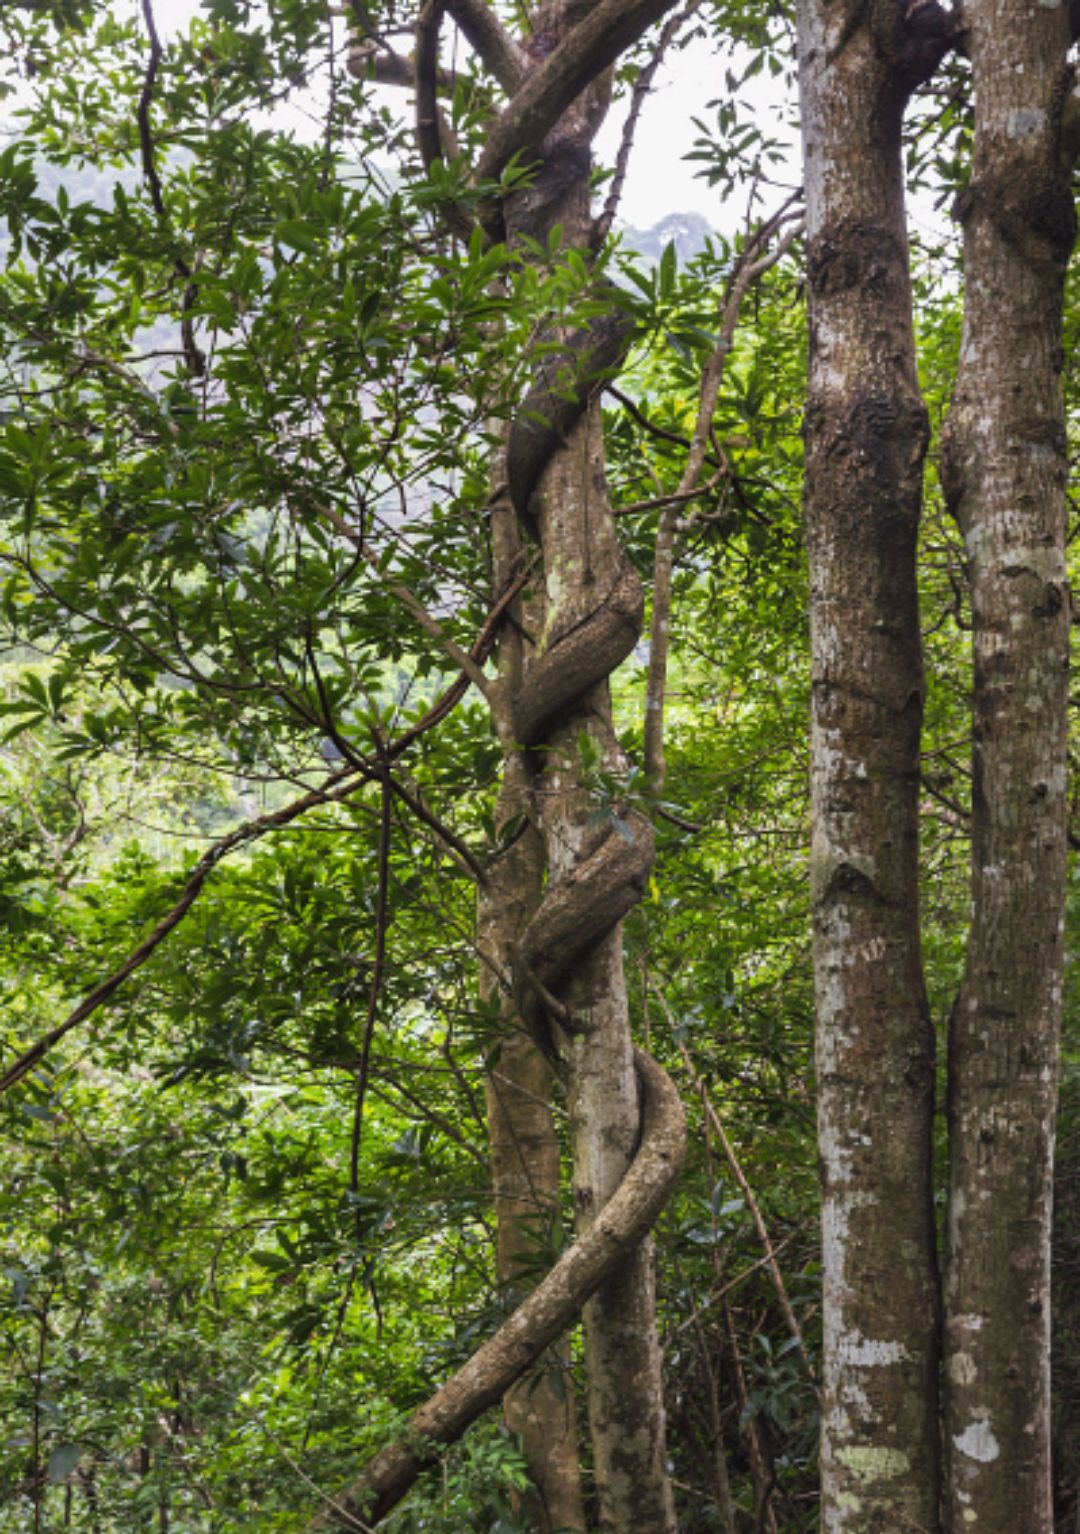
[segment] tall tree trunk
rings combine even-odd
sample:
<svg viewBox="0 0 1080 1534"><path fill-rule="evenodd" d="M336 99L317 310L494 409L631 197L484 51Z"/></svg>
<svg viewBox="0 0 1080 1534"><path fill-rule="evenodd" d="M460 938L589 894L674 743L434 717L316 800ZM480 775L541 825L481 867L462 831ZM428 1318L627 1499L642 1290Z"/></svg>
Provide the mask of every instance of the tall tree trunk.
<svg viewBox="0 0 1080 1534"><path fill-rule="evenodd" d="M675 1534L674 1512L666 1466L661 1365L655 1322L653 1244L647 1238L586 1306L584 1314L589 1410L601 1529L626 1534ZM568 1046L574 1197L579 1228L587 1228L621 1182L634 1155L640 1116L623 968L621 926L616 926L580 961L561 999L570 1010L572 1034ZM574 435L543 484L541 517L549 588L559 591L549 615L546 645L618 582L625 557L617 542L604 482L599 421L592 417ZM550 732L541 803L551 879L555 885L571 879L604 840L622 833L610 824L594 825L596 805L580 784L579 735L584 730L599 744L605 769L616 775L626 770L612 730L609 689L605 681L580 696ZM638 821L632 828L643 858L634 876L643 883L652 854L648 826Z"/></svg>
<svg viewBox="0 0 1080 1534"><path fill-rule="evenodd" d="M518 732L540 769L535 798L545 845L550 909L561 901L584 902L598 929L560 978L542 1027L555 1028L566 1063L572 1126L574 1200L579 1229L587 1229L619 1185L633 1157L639 1132L640 1111L622 963L621 915L640 898L652 858L651 830L640 817L596 823L596 804L583 780L579 741L582 731L594 741L604 767L617 774L624 766L613 731L607 669L589 674L598 646L588 638L595 622L613 624L619 635L612 662L631 651L641 625L641 588L618 541L604 474L603 442L598 412L591 406L568 434L539 479L529 510L543 552L546 611L531 668L526 667L522 700L533 725ZM674 1507L666 1463L661 1363L656 1333L652 1244L646 1239L584 1309L589 1417L600 1531L621 1534L675 1534ZM590 141L602 114L599 89L576 101L547 140L533 188L511 202L507 212L515 230L542 242L557 224L568 243L587 248L592 227L589 206ZM532 708L529 693L542 696L543 709Z"/></svg>
<svg viewBox="0 0 1080 1534"><path fill-rule="evenodd" d="M927 421L916 378L901 152L902 114L911 86L936 61L912 56L900 31L899 8L890 8L882 31L878 6L802 0L798 15L807 212L810 349L805 504L811 587L812 683L812 878L824 1275L822 1528L847 1534L938 1529L938 1285L931 1183L934 1046L920 957L918 879L918 785L923 686L915 565Z"/></svg>
<svg viewBox="0 0 1080 1534"><path fill-rule="evenodd" d="M964 11L975 82L976 126L971 184L960 199L965 249L965 312L960 368L943 449L943 485L964 537L972 591L974 628L973 913L965 977L951 1022L949 1048L949 1237L945 1298L947 1508L950 1530L992 1534L1048 1534L1052 1528L1049 1399L1049 1251L1052 1164L1063 953L1068 606L1064 564L1066 449L1060 378L1063 278L1075 231L1069 159L1062 146L1062 111L1071 85L1066 8L971 0Z"/></svg>
<svg viewBox="0 0 1080 1534"><path fill-rule="evenodd" d="M500 738L508 749L498 815L503 824L522 812L529 824L497 861L480 904L480 949L492 977L513 973L514 1006L502 1006L503 1041L488 1095L494 1178L500 1207L499 1269L508 1278L522 1250L520 1213L554 1206L558 1190L558 1151L547 1101L550 1067L514 1029L515 1014L548 1057L563 1056L571 1107L578 1241L490 1343L412 1419L415 1431L431 1437L461 1431L498 1378L509 1384L511 1356L533 1363L568 1282L582 1284L588 1359L590 1423L600 1528L616 1534L674 1534L673 1503L666 1465L661 1370L655 1323L651 1249L639 1220L682 1141L681 1117L658 1067L634 1058L621 960L621 918L641 896L652 855L651 829L639 815L597 826L578 754L579 734L588 733L610 770L621 766L611 722L608 674L631 651L640 631L641 587L618 543L604 478L602 435L591 400L599 373L619 363L628 325L615 313L567 338L569 372L580 372L580 396L566 413L564 380L549 377L550 347L538 356L538 380L508 433L505 495L492 503L495 587L505 589L519 551L511 513L541 546L544 579L525 604L527 622L502 638L498 684L488 692ZM424 0L415 27L417 146L429 169L453 149L439 111L439 32L448 8L511 99L491 122L472 180L496 182L517 157L530 172L527 186L473 208L444 203L448 223L462 238L503 239L525 251L549 248L553 232L586 253L594 246L589 200L592 138L607 108L611 64L673 0L546 0L528 16L528 41L518 45L482 0ZM571 1417L528 1387L510 1389L503 1408L523 1437L538 1492L532 1511L551 1525L582 1526ZM423 1458L399 1443L374 1459L345 1498L367 1496L372 1522L401 1496ZM635 1235L616 1271L598 1258L618 1228ZM662 1082L652 1107L639 1101L639 1082L653 1074ZM354 69L379 68L375 38ZM666 1100L650 1150L649 1119ZM383 60L398 79L400 60Z"/></svg>
<svg viewBox="0 0 1080 1534"><path fill-rule="evenodd" d="M523 1029L512 997L502 992L498 978L511 972L517 945L540 904L543 890L544 850L533 807L536 767L523 752L513 751L504 758L496 825L511 832L509 844L495 861L481 899L478 924L481 993L488 999L499 996L502 1028L487 1061L486 1098L497 1224L496 1266L499 1279L511 1299L520 1296L526 1263L534 1264L545 1233L560 1219L560 1148L551 1104L552 1072L549 1060ZM584 1530L574 1393L567 1377L559 1377L568 1364L566 1344L557 1345L542 1376L529 1375L512 1386L503 1400L507 1427L519 1437L533 1487L521 1500L520 1511L541 1534ZM536 604L517 602L499 647L499 668L504 704L522 687L524 662L522 634L539 620ZM492 515L495 590L503 590L518 570L522 550L512 510L503 503Z"/></svg>

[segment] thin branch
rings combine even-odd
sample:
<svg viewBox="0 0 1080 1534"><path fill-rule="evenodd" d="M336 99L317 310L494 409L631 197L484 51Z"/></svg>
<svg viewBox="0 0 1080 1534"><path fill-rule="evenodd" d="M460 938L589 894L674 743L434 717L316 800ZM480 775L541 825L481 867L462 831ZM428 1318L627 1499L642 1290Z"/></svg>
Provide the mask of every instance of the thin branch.
<svg viewBox="0 0 1080 1534"><path fill-rule="evenodd" d="M750 1399L734 1321L730 1306L725 1299L723 1306L725 1324L732 1360L741 1418L744 1422L754 1488L754 1515L753 1534L762 1534L767 1524L770 1534L777 1534L775 1512L772 1506L772 1494L775 1488L775 1474L760 1421L749 1411Z"/></svg>
<svg viewBox="0 0 1080 1534"><path fill-rule="evenodd" d="M413 57L407 57L397 52L380 32L366 30L362 36L355 35L349 52L347 67L353 77L362 80L370 78L382 84L411 89L417 86L417 71ZM459 80L455 71L444 68L437 61L437 28L433 53L425 64L425 85L429 98L426 114L435 124L439 156L452 160L459 157L460 148L452 127L438 102L438 96L453 96ZM429 148L421 141L421 151L426 165L430 166Z"/></svg>
<svg viewBox="0 0 1080 1534"><path fill-rule="evenodd" d="M772 1242L759 1205L732 1145L712 1104L704 1084L694 1068L688 1049L680 1042L679 1049L688 1077L701 1102L709 1124L721 1147L745 1200L764 1251L780 1309L806 1371L820 1402L815 1372L801 1330L790 1301ZM667 1006L661 995L661 1004Z"/></svg>
<svg viewBox="0 0 1080 1534"><path fill-rule="evenodd" d="M465 1137L449 1117L441 1113L399 1080L388 1068L384 1060L380 1056L375 1077L369 1084L369 1090L375 1097L391 1106L399 1113L403 1113L400 1098L409 1104L420 1119L433 1124L466 1155L476 1163L486 1177L490 1174L490 1164L487 1155ZM391 1096L388 1087L398 1094L397 1098Z"/></svg>
<svg viewBox="0 0 1080 1534"><path fill-rule="evenodd" d="M425 169L430 170L435 161L444 157L438 119L437 81L439 36L446 0L426 0L419 12L415 30L414 81L416 93L416 135L418 147Z"/></svg>
<svg viewBox="0 0 1080 1534"><path fill-rule="evenodd" d="M638 424L652 436L687 449L691 440L683 434L671 429L662 427L649 419L634 400L612 383L607 383L604 390L618 401Z"/></svg>
<svg viewBox="0 0 1080 1534"><path fill-rule="evenodd" d="M438 55L440 30L447 0L426 0L420 10L415 29L414 74L416 139L423 164L429 172L437 160L456 160L459 150L451 128L438 104ZM452 199L440 199L440 210L451 232L467 243L476 227L472 214Z"/></svg>
<svg viewBox="0 0 1080 1534"><path fill-rule="evenodd" d="M515 90L524 74L527 61L520 47L482 0L455 0L447 6L458 25L485 65L509 95ZM373 78L379 83L411 88L416 84L413 59L398 52L361 0L349 0L342 10L351 16L352 37L347 68L358 79ZM434 75L439 94L452 96L461 77L455 71L436 64ZM402 29L415 34L415 26Z"/></svg>
<svg viewBox="0 0 1080 1534"><path fill-rule="evenodd" d="M321 1502L345 1528L357 1531L357 1534L372 1534L372 1528L355 1511L327 1493L314 1481L290 1453L278 1436L266 1426L260 1414L256 1412L252 1414L252 1419L269 1440L273 1443L290 1467L319 1498Z"/></svg>
<svg viewBox="0 0 1080 1534"><path fill-rule="evenodd" d="M654 80L668 48L682 28L701 7L703 0L690 0L683 9L669 17L660 34L651 59L641 72L634 86L616 160L613 177L603 210L594 227L594 240L596 247L602 245L610 233L622 194L638 121Z"/></svg>
<svg viewBox="0 0 1080 1534"><path fill-rule="evenodd" d="M348 72L358 79L371 79L378 83L410 89L415 85L415 68L411 59L393 49L389 44L381 44L373 38L366 37L352 44L348 59ZM452 95L459 79L455 73L440 66L436 71L436 85L440 95Z"/></svg>
<svg viewBox="0 0 1080 1534"><path fill-rule="evenodd" d="M157 28L151 0L141 0L141 7L150 42L150 53L136 110L142 166L154 210L160 220L167 221L168 215L157 167L150 118L150 109L163 52Z"/></svg>
<svg viewBox="0 0 1080 1534"><path fill-rule="evenodd" d="M481 886L487 883L487 873L470 848L450 827L430 810L418 793L414 793L397 778L390 776L392 791L404 802L416 817L429 827L447 851L451 853L456 863Z"/></svg>
<svg viewBox="0 0 1080 1534"><path fill-rule="evenodd" d="M376 764L366 764L362 773L350 766L329 776L319 789L313 790L277 811L250 820L214 843L194 867L175 905L118 968L89 993L63 1022L37 1040L0 1076L0 1095L16 1084L72 1029L90 1017L148 958L189 912L210 872L226 855L274 830L286 826L315 806L338 802L378 775ZM468 690L470 676L463 671L424 715L385 749L384 758L388 763L397 760L413 742L444 719ZM506 610L531 574L531 565L512 583L493 606L470 652L470 663L482 662L489 653Z"/></svg>
<svg viewBox="0 0 1080 1534"><path fill-rule="evenodd" d="M693 489L645 499L615 508L613 514L617 517L639 514L652 510L683 506L695 500L703 498L712 493L729 473L729 467L726 463L724 468L716 473L705 483Z"/></svg>
<svg viewBox="0 0 1080 1534"><path fill-rule="evenodd" d="M693 1320L701 1365L706 1381L712 1454L718 1505L725 1534L735 1534L735 1510L731 1495L730 1480L726 1457L716 1369L698 1312L695 1310Z"/></svg>
<svg viewBox="0 0 1080 1534"><path fill-rule="evenodd" d="M970 828L971 812L958 801L947 794L925 771L920 774L920 785L953 816L953 823L960 828Z"/></svg>
<svg viewBox="0 0 1080 1534"><path fill-rule="evenodd" d="M654 812L657 816L683 831L694 834L700 833L706 829L706 824L690 821L662 805L655 805Z"/></svg>
<svg viewBox="0 0 1080 1534"><path fill-rule="evenodd" d="M385 964L388 902L392 793L389 764L383 756L380 762L381 778L375 946L360 1057L356 1075L356 1086L350 1148L349 1190L355 1201L359 1189L359 1160L362 1134L363 1114L370 1062L371 1049ZM354 1207L358 1243L362 1240L363 1226L359 1205Z"/></svg>
<svg viewBox="0 0 1080 1534"><path fill-rule="evenodd" d="M220 860L236 849L291 821L314 806L337 801L360 786L363 780L342 782L355 776L351 767L326 779L322 788L312 791L279 810L247 822L216 842L199 860L186 881L180 897L142 943L137 946L116 970L91 991L66 1019L19 1056L0 1078L0 1094L16 1084L68 1032L91 1016L149 957L186 915L195 901L207 877Z"/></svg>
<svg viewBox="0 0 1080 1534"><path fill-rule="evenodd" d="M141 7L150 43L150 53L136 110L142 167L149 191L152 205L159 220L166 229L170 229L170 220L156 163L156 156L150 119L150 111L159 68L163 54L151 0L141 0ZM191 377L203 377L206 369L206 357L196 342L191 313L195 298L191 267L177 248L173 255L174 271L185 283L181 306L181 341L186 364Z"/></svg>
<svg viewBox="0 0 1080 1534"><path fill-rule="evenodd" d="M702 372L697 415L677 493L685 495L696 490L705 461L726 362L734 340L741 304L751 285L784 255L802 229L801 219L785 232L773 248L760 255L770 239L792 215L787 210L790 203L767 221L747 243L728 281L718 340ZM661 788L666 770L664 751L664 721L674 556L677 527L677 508L671 505L662 511L658 524L654 562L653 603L644 726L644 770L652 790Z"/></svg>
<svg viewBox="0 0 1080 1534"><path fill-rule="evenodd" d="M665 1351L677 1337L696 1325L702 1315L747 1281L757 1272L769 1264L771 1254L765 1253L748 1267L724 1283L691 1312L690 1316L675 1326L665 1339L664 1346ZM791 1243L800 1232L794 1229L772 1248L773 1254L779 1254Z"/></svg>
<svg viewBox="0 0 1080 1534"><path fill-rule="evenodd" d="M485 698L489 698L492 685L471 655L447 635L443 627L408 588L395 581L382 570L378 558L359 532L333 507L308 497L308 504L340 533L354 545L379 579L387 588L413 615L425 630L440 643L448 654Z"/></svg>
<svg viewBox="0 0 1080 1534"><path fill-rule="evenodd" d="M560 1025L567 1034L576 1033L570 1008L553 994L529 962L519 944L514 944L511 953L515 972L520 976L545 1013ZM551 1061L558 1061L558 1053L553 1043L542 1030L529 1029L530 1035L537 1046Z"/></svg>

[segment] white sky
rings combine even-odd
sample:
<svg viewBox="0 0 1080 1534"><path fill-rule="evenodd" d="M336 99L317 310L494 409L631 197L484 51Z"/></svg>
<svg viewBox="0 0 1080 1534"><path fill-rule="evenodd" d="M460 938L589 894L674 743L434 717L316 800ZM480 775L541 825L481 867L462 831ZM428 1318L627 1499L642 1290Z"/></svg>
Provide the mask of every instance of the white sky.
<svg viewBox="0 0 1080 1534"><path fill-rule="evenodd" d="M709 186L699 173L700 163L684 159L701 131L693 124L694 117L711 126L716 114L707 105L725 93L724 70L729 62L702 40L691 44L684 53L671 57L661 69L641 114L620 209L621 220L636 227L649 227L669 213L694 211L703 215L714 228L730 231L745 221L745 193L736 192L726 205L722 189ZM790 167L776 167L772 173L795 186L800 179L791 131L784 126L782 87L761 76L738 94L745 99L752 99L763 131L792 145ZM608 164L615 162L626 108L610 114L597 139L597 152ZM765 196L764 212L784 198L780 190Z"/></svg>
<svg viewBox="0 0 1080 1534"><path fill-rule="evenodd" d="M697 117L709 123L708 102L724 92L724 65L703 41L672 57L659 75L639 122L620 209L620 221L645 229L670 213L698 212L715 228L730 229L742 223L746 207L737 195L733 205L725 209L720 192L695 175L695 163L683 160L697 134L691 119ZM199 10L199 0L155 0L154 13L163 39ZM626 109L611 113L597 140L598 154L609 164L614 162ZM759 85L760 111L768 131L779 135L781 102L777 93ZM307 119L295 112L288 120L298 133L312 132ZM394 92L399 102L405 93Z"/></svg>

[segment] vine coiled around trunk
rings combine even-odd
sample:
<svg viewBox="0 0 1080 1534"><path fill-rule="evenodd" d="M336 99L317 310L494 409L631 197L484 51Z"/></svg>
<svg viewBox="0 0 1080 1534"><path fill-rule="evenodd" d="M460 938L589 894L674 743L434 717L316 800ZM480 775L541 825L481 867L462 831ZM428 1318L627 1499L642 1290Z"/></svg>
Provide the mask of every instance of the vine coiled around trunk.
<svg viewBox="0 0 1080 1534"><path fill-rule="evenodd" d="M402 1499L418 1476L436 1458L440 1448L455 1441L525 1373L574 1320L585 1302L648 1232L663 1207L687 1147L685 1119L676 1089L663 1069L640 1050L634 1059L642 1094L642 1137L636 1156L619 1188L590 1227L566 1250L546 1276L491 1338L411 1418L399 1437L370 1460L359 1480L329 1503L309 1529L368 1527L378 1522Z"/></svg>
<svg viewBox="0 0 1080 1534"><path fill-rule="evenodd" d="M611 307L562 339L559 350L546 357L537 370L535 379L512 419L507 441L506 460L508 489L515 511L535 538L536 525L531 508L531 499L549 462L608 379L620 369L639 326L627 309L627 295L608 280L599 287L598 298L607 299Z"/></svg>
<svg viewBox="0 0 1080 1534"><path fill-rule="evenodd" d="M551 1052L540 997L557 990L580 956L600 940L642 899L653 857L653 829L643 815L632 813L613 825L606 839L564 879L551 887L518 944L515 989L524 1021L539 1043ZM519 519L536 536L538 532L531 502L546 469L625 356L637 328L612 283L603 284L613 307L563 340L560 350L546 358L516 413L508 433L506 467L509 495ZM542 746L550 730L569 714L632 653L642 631L643 585L628 557L619 548L615 570L584 615L569 615L562 630L557 626L511 703L514 739L528 750Z"/></svg>
<svg viewBox="0 0 1080 1534"><path fill-rule="evenodd" d="M669 1196L686 1150L686 1123L678 1094L666 1072L644 1052L634 1049L634 1061L641 1102L641 1131L636 1153L615 1193L507 1321L433 1397L412 1416L401 1435L370 1461L357 1481L328 1504L310 1528L373 1526L395 1506L442 1447L454 1441L541 1357L648 1233ZM570 977L579 958L614 928L643 895L653 855L653 830L644 816L632 812L613 824L607 836L567 876L551 886L518 943L513 980L524 1023L552 1049L543 1000L566 1020L566 1012L554 994ZM592 607L551 638L510 706L518 745L530 750L633 650L640 632L643 603L641 583L627 556L620 553L615 574ZM529 529L536 531L529 504L546 468L627 349L633 330L623 311L596 320L564 344L581 386L565 388L565 358L549 359L541 368L509 431L507 479L515 511Z"/></svg>

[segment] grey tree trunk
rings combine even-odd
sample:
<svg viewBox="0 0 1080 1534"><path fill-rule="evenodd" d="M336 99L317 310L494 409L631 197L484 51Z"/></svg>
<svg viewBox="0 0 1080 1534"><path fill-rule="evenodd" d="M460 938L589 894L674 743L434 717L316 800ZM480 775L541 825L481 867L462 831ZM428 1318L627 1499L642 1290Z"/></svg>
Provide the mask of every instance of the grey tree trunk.
<svg viewBox="0 0 1080 1534"><path fill-rule="evenodd" d="M945 1300L947 1516L953 1534L1049 1534L1052 1529L1049 1390L1049 1240L1057 1058L1063 959L1068 603L1064 564L1066 452L1060 377L1063 280L1076 229L1062 116L1073 77L1066 63L1070 32L1065 8L970 0L964 11L975 84L976 124L972 178L958 208L965 230L965 312L960 370L943 446L942 484L964 537L973 601L974 651L972 922L965 978L951 1021L949 1047L949 1229Z"/></svg>
<svg viewBox="0 0 1080 1534"><path fill-rule="evenodd" d="M807 409L805 510L810 565L812 664L812 883L824 1275L822 1528L832 1534L896 1534L939 1529L938 1291L931 1181L935 1050L920 957L918 877L918 786L923 684L916 586L916 546L928 425L916 378L901 152L902 113L911 87L934 60L908 48L897 8L853 5L801 0L798 23L807 212L810 367Z"/></svg>

